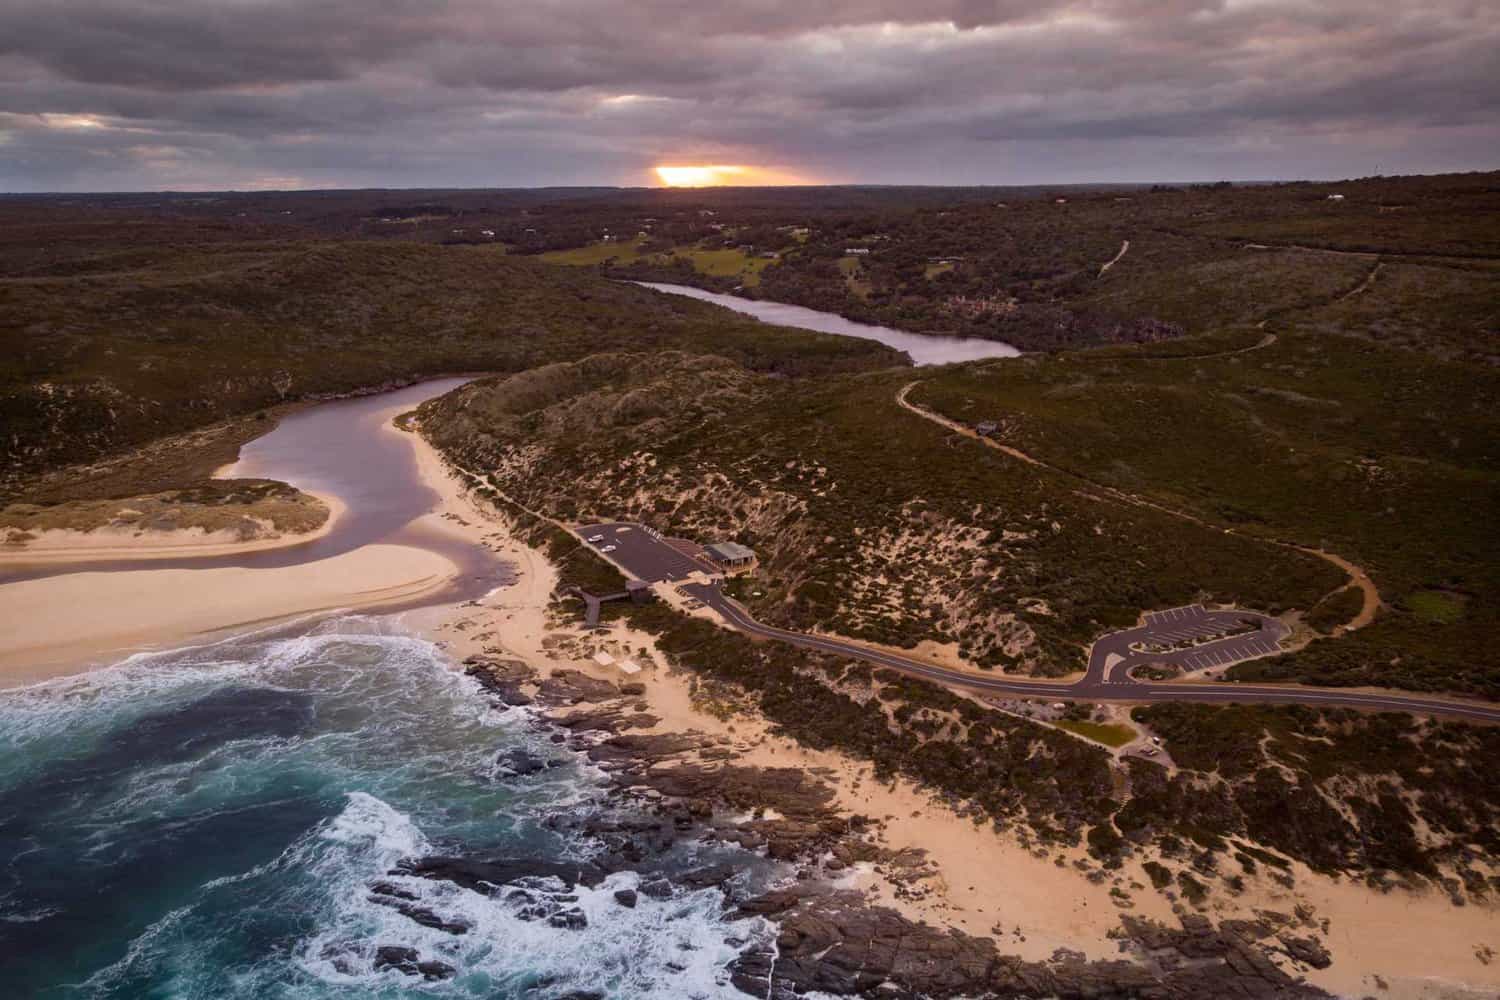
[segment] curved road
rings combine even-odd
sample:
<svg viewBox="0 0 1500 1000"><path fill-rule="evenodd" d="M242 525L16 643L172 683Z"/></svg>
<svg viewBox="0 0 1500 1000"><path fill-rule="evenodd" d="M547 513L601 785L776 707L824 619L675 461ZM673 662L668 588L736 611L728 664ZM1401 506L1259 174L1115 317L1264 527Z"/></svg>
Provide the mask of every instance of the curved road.
<svg viewBox="0 0 1500 1000"><path fill-rule="evenodd" d="M855 658L904 673L972 691L1032 697L1054 697L1093 701L1233 703L1244 704L1297 704L1444 715L1479 722L1500 723L1500 705L1400 695L1292 686L1254 686L1239 684L1148 683L1125 677L1105 677L1102 666L1116 646L1110 640L1138 631L1114 632L1095 643L1085 677L1073 683L1062 683L984 676L935 666L896 654L826 637L780 629L760 623L713 584L683 584L680 589L703 602L740 631L750 635L787 642L800 647ZM1219 643L1196 647L1197 653Z"/></svg>
<svg viewBox="0 0 1500 1000"><path fill-rule="evenodd" d="M1097 701L1298 704L1445 715L1477 722L1500 723L1500 705L1391 693L1232 683L1144 682L1130 677L1130 670L1146 663L1173 662L1186 669L1197 669L1276 653L1285 627L1274 618L1249 611L1210 611L1196 606L1146 614L1146 624L1104 635L1094 642L1084 678L1068 683L987 675L941 667L895 653L832 637L792 631L762 624L723 592L718 583L688 582L717 574L717 568L688 551L689 546L631 522L605 522L576 528L577 536L636 580L671 584L716 612L725 622L747 635L785 642L803 648L861 660L914 676L981 693ZM1144 647L1188 643L1184 648L1147 651Z"/></svg>

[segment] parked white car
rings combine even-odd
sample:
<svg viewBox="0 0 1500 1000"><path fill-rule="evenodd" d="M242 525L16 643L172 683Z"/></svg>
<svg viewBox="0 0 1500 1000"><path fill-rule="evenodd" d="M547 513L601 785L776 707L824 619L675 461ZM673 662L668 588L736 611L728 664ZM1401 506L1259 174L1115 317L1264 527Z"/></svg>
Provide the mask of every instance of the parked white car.
<svg viewBox="0 0 1500 1000"><path fill-rule="evenodd" d="M590 543L598 543L604 541L604 537L601 533L596 535L588 536L586 540Z"/></svg>
<svg viewBox="0 0 1500 1000"><path fill-rule="evenodd" d="M604 553L608 553L612 552L616 550L617 546L612 544L610 545L605 545L599 550Z"/></svg>

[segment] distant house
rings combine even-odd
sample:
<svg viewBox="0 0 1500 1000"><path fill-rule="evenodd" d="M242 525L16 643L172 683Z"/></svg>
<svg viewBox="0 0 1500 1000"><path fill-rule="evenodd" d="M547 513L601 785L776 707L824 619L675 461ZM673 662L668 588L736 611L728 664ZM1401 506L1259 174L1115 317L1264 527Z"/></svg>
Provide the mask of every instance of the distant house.
<svg viewBox="0 0 1500 1000"><path fill-rule="evenodd" d="M1068 199L1063 197L1059 197L1055 199L1055 204L1061 205L1067 204Z"/></svg>
<svg viewBox="0 0 1500 1000"><path fill-rule="evenodd" d="M978 435L986 437L994 435L998 429L998 423L988 421L975 424L975 430Z"/></svg>
<svg viewBox="0 0 1500 1000"><path fill-rule="evenodd" d="M1334 201L1341 201L1345 199L1345 195L1336 193L1334 194L1330 194L1327 196L1327 200Z"/></svg>
<svg viewBox="0 0 1500 1000"><path fill-rule="evenodd" d="M731 541L727 541L708 545L705 551L713 562L724 567L733 568L747 566L754 561L755 557L754 551L741 544Z"/></svg>
<svg viewBox="0 0 1500 1000"><path fill-rule="evenodd" d="M871 252L869 248L856 248L845 248L843 252L846 255L860 256L867 255Z"/></svg>
<svg viewBox="0 0 1500 1000"><path fill-rule="evenodd" d="M481 236L493 238L496 235L494 231L489 229L481 230Z"/></svg>

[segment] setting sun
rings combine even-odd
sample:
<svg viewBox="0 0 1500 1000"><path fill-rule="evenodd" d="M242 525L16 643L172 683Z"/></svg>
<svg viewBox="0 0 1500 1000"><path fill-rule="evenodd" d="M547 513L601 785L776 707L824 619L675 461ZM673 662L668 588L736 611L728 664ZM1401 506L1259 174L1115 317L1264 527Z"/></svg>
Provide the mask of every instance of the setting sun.
<svg viewBox="0 0 1500 1000"><path fill-rule="evenodd" d="M678 166L664 165L653 168L664 185L675 187L699 187L724 185L745 179L750 170L743 166L718 165Z"/></svg>

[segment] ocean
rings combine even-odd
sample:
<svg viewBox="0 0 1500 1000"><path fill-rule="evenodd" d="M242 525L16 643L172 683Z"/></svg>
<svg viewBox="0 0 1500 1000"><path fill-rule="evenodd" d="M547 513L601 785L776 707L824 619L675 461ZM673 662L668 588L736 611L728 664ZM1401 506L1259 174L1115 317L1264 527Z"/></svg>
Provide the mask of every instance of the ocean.
<svg viewBox="0 0 1500 1000"><path fill-rule="evenodd" d="M616 872L596 887L566 889L535 878L537 889L573 895L587 925L553 926L507 894L486 895L447 882L391 873L400 860L431 855L580 862L598 847L564 818L634 809L606 796L607 781L582 753L553 741L550 727L528 708L497 708L429 642L402 631L392 617L347 616L300 628L131 658L111 667L0 694L0 992L7 997L109 998L548 997L737 997L726 967L742 950L766 942L773 929L761 919L735 919L719 889L679 890L664 900L643 894L631 909L613 895L646 879L716 863L737 866L737 888L750 893L787 874L757 855L734 847L679 842L635 871ZM435 980L379 964L380 949L407 949L452 971ZM458 934L416 922L370 891L375 882L468 932ZM533 774L513 775L498 760L518 748L550 764Z"/></svg>

